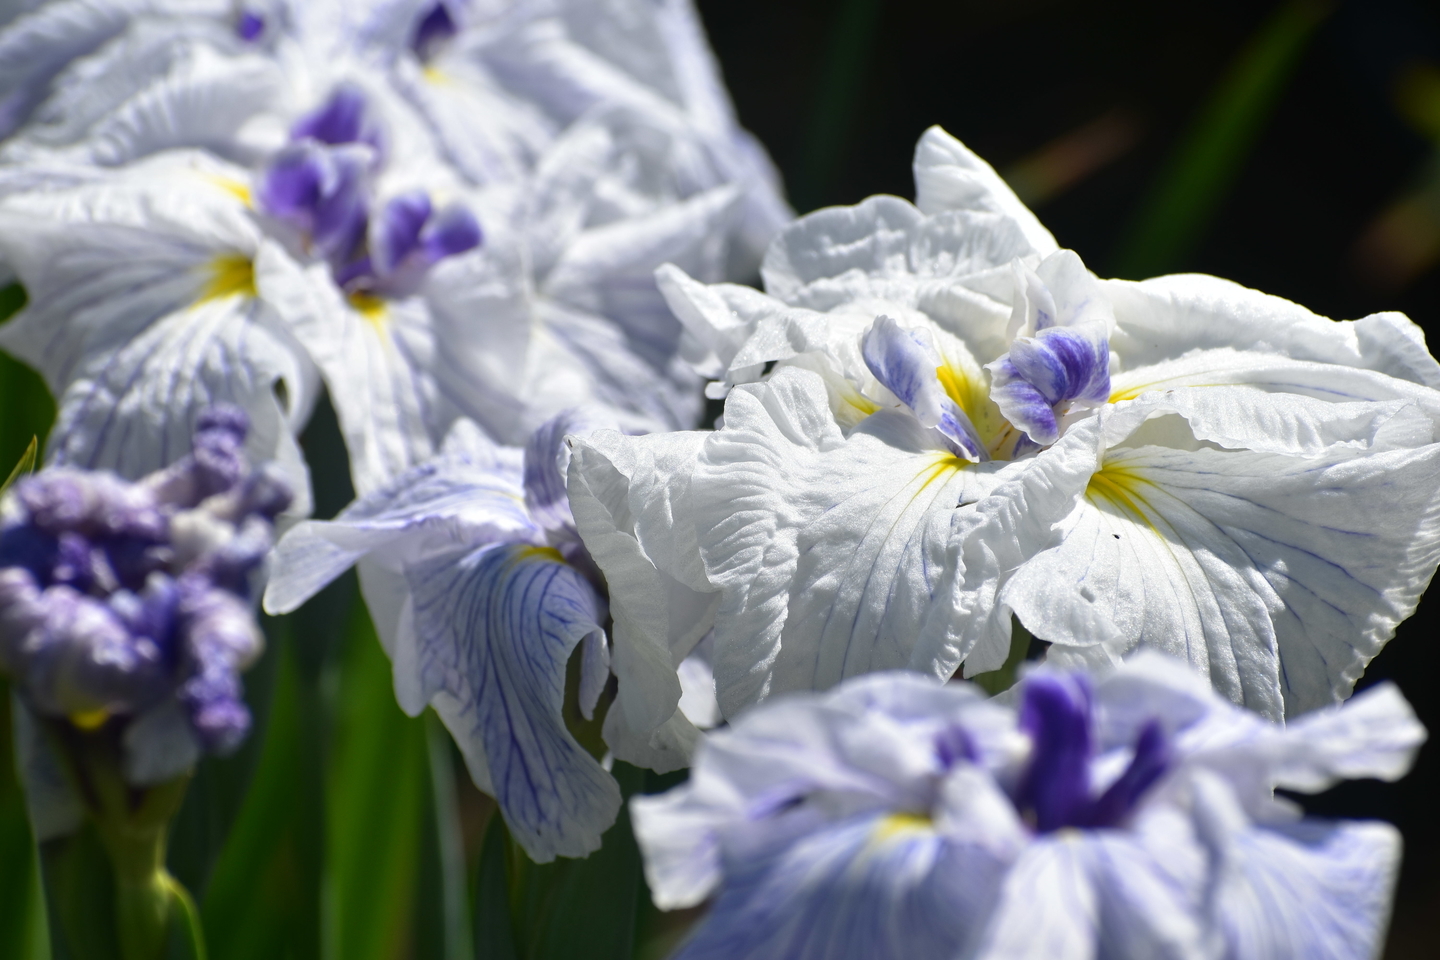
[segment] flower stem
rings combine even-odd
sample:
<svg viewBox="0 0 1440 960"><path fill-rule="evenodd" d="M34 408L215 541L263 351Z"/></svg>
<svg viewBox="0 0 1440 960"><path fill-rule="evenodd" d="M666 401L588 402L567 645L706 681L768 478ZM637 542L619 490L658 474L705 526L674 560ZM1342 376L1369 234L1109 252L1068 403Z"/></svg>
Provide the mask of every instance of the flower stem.
<svg viewBox="0 0 1440 960"><path fill-rule="evenodd" d="M159 960L166 955L172 922L179 923L194 960L204 960L205 951L198 913L189 894L164 868L169 824L182 803L189 780L189 773L152 787L133 787L124 780L122 764L123 749L113 724L94 731L79 730L65 721L55 721L50 728L68 761L72 779L110 859L115 882L115 922L122 960Z"/></svg>

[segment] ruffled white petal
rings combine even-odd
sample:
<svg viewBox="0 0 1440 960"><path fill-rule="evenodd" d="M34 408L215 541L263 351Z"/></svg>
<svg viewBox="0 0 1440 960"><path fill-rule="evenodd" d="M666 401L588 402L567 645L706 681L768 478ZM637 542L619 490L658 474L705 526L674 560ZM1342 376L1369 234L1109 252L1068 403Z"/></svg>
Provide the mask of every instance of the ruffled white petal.
<svg viewBox="0 0 1440 960"><path fill-rule="evenodd" d="M994 475L986 466L965 466L933 441L910 415L886 411L871 417L852 437L844 438L832 420L823 380L809 371L787 368L762 385L737 388L727 403L726 428L707 439L692 478L693 517L708 580L723 592L716 618L715 671L719 703L727 716L776 691L828 687L844 677L879 669L909 667L944 677L956 668L953 607L957 565L951 555L950 523L957 504L977 500Z"/></svg>
<svg viewBox="0 0 1440 960"><path fill-rule="evenodd" d="M1229 698L1275 718L1344 699L1366 664L1412 610L1440 558L1435 528L1440 507L1431 481L1440 451L1434 444L1416 449L1392 449L1357 458L1349 447L1336 447L1305 460L1249 451L1141 446L1097 449L1097 466L1076 509L1061 526L1063 542L1021 566L999 599L1038 635L1058 644L1086 647L1101 642L1119 655L1137 647L1156 647L1184 658ZM1127 418L1124 409L1113 412L1117 423Z"/></svg>
<svg viewBox="0 0 1440 960"><path fill-rule="evenodd" d="M971 210L1002 214L1016 223L1036 253L1045 256L1057 250L1058 245L1051 234L1025 206L991 166L938 126L932 126L922 134L915 151L913 165L917 196L916 205L927 215L953 210Z"/></svg>
<svg viewBox="0 0 1440 960"><path fill-rule="evenodd" d="M662 434L632 439L613 432L601 431L574 441L568 487L577 529L610 587L614 645L613 668L620 679L617 702L610 714L625 713L623 730L646 734L671 720L683 692L676 672L680 663L712 625L719 594L705 578L694 525L683 520L689 510L689 472L705 434L695 433Z"/></svg>

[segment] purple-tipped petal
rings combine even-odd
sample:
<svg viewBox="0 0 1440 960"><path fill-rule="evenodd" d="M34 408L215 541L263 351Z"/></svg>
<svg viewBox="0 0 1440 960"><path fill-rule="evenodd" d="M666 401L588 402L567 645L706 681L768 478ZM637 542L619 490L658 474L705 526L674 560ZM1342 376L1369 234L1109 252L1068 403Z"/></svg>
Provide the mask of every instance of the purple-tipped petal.
<svg viewBox="0 0 1440 960"><path fill-rule="evenodd" d="M380 215L370 225L370 258L375 272L382 276L393 272L421 243L421 233L432 214L431 202L426 192L415 190L398 195L387 202Z"/></svg>
<svg viewBox="0 0 1440 960"><path fill-rule="evenodd" d="M419 22L411 42L411 49L421 61L429 60L444 44L458 33L459 28L445 3L437 2L431 6Z"/></svg>
<svg viewBox="0 0 1440 960"><path fill-rule="evenodd" d="M446 257L464 253L479 246L483 241L483 235L479 223L471 212L457 203L446 207L427 224L421 239L427 259L433 264Z"/></svg>
<svg viewBox="0 0 1440 960"><path fill-rule="evenodd" d="M872 374L913 412L922 425L937 430L947 448L959 458L982 462L990 457L969 418L945 392L937 374L939 362L932 349L912 332L901 328L892 318L880 316L862 339L862 355Z"/></svg>
<svg viewBox="0 0 1440 960"><path fill-rule="evenodd" d="M260 38L264 32L266 24L265 19L262 15L252 10L245 9L240 12L236 22L236 34L243 40L247 42L253 42Z"/></svg>
<svg viewBox="0 0 1440 960"><path fill-rule="evenodd" d="M297 141L307 138L331 145L370 142L366 137L371 133L368 122L368 100L363 90L353 84L343 83L336 87L327 101L321 107L301 118L291 129L291 139Z"/></svg>
<svg viewBox="0 0 1440 960"><path fill-rule="evenodd" d="M1019 719L1020 728L1031 735L1033 745L1030 763L1017 789L1016 806L1033 815L1035 828L1042 833L1083 822L1089 806L1089 766L1092 754L1091 723L1091 691L1085 675L1059 676L1032 677L1024 686Z"/></svg>

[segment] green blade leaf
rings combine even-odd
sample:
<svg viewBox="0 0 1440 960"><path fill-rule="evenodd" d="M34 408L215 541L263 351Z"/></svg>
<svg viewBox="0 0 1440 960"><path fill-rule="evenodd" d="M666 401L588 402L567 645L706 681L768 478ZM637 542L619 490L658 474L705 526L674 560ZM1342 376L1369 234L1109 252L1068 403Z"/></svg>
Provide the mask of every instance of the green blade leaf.
<svg viewBox="0 0 1440 960"><path fill-rule="evenodd" d="M19 477L34 472L38 447L38 437L32 436L30 442L22 455L3 484L0 484L0 493L9 488Z"/></svg>
<svg viewBox="0 0 1440 960"><path fill-rule="evenodd" d="M413 886L416 880L429 774L425 728L421 719L405 717L395 700L390 666L362 602L357 601L341 665L338 706L327 786L326 815L326 907L324 956L338 960L387 960L400 955L411 917Z"/></svg>
<svg viewBox="0 0 1440 960"><path fill-rule="evenodd" d="M1158 176L1124 238L1114 265L1115 276L1140 280L1182 267L1187 256L1198 245L1300 60L1308 42L1333 5L1323 0L1290 0L1280 6L1242 50L1216 87Z"/></svg>
<svg viewBox="0 0 1440 960"><path fill-rule="evenodd" d="M643 880L640 855L626 809L602 838L602 848L585 859L560 858L548 864L534 864L512 840L510 879L512 914L521 956L527 960L566 960L583 955L588 960L631 960L635 935L637 911ZM645 770L616 761L613 772L626 797L638 791L645 782Z"/></svg>
<svg viewBox="0 0 1440 960"><path fill-rule="evenodd" d="M27 814L22 786L16 772L8 685L0 678L0 956L21 958L25 960L43 960L50 956L49 934L40 884L36 849Z"/></svg>
<svg viewBox="0 0 1440 960"><path fill-rule="evenodd" d="M318 685L307 683L300 670L287 617L274 655L278 657L278 678L254 778L214 868L202 901L202 916L213 960L249 960L256 957L310 959L318 956L323 808L323 762Z"/></svg>
<svg viewBox="0 0 1440 960"><path fill-rule="evenodd" d="M475 907L473 920L475 937L474 960L520 960L520 953L517 947L509 898L508 860L512 842L501 816L496 812L490 818L485 834L477 869Z"/></svg>

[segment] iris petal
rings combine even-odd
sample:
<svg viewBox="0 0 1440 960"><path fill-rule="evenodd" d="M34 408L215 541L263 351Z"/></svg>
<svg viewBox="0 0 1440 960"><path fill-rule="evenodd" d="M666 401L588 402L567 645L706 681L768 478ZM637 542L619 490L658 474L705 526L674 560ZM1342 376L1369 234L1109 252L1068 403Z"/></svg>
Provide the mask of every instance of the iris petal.
<svg viewBox="0 0 1440 960"><path fill-rule="evenodd" d="M584 856L599 847L601 834L613 822L622 801L616 783L568 732L561 714L568 657L579 642L601 631L605 604L576 570L560 561L555 551L519 545L488 546L460 557L450 555L423 561L406 569L413 596L420 669L426 693L445 692L461 706L460 714L446 719L454 737L483 751L491 783L508 827L532 858L542 863L559 856Z"/></svg>

